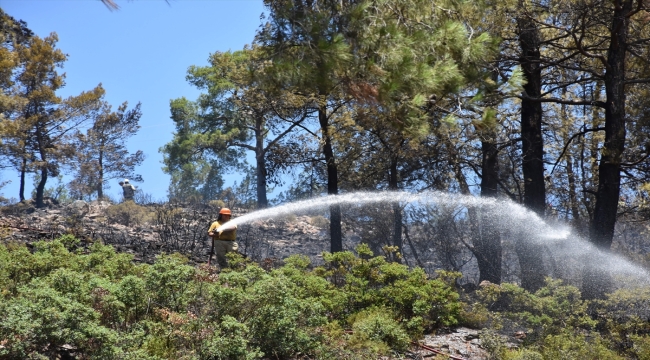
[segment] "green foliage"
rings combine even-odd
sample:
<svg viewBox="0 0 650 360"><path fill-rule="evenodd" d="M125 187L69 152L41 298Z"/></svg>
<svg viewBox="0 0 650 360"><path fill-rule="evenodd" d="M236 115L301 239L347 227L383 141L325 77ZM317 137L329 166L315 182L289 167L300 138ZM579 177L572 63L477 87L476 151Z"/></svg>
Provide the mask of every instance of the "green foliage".
<svg viewBox="0 0 650 360"><path fill-rule="evenodd" d="M562 332L555 335L550 335L545 338L542 349L542 353L546 359L568 360L573 359L598 360L615 360L623 358L614 351L610 349L606 341L604 341L598 333L592 333L588 335L569 332Z"/></svg>
<svg viewBox="0 0 650 360"><path fill-rule="evenodd" d="M286 258L284 266L268 271L241 256L230 256L234 266L220 273L207 266L193 267L180 255L160 255L153 264L134 265L132 256L116 253L112 247L95 243L85 252L75 251L77 240L68 235L51 241L36 242L32 253L23 245L0 245L0 314L0 358L54 358L65 348L89 358L105 359L118 358L152 359L193 358L232 359L290 358L301 354L318 359L372 359L403 351L424 332L466 321L469 305L462 304L454 288L458 273L440 272L432 280L420 269L389 262L383 256L375 257L367 245L358 245L356 252L324 253L325 266L314 268L306 256L296 255ZM590 303L581 300L576 288L548 279L545 287L532 294L512 284L486 285L476 293L481 301L471 306L482 311L476 324L490 324L493 328L482 330L480 338L491 359L522 360L555 359L650 359L650 344L647 321L647 289L621 290L606 300ZM517 349L509 349L499 330L507 321L509 326L526 329L526 341ZM596 315L597 322L585 315L589 305Z"/></svg>
<svg viewBox="0 0 650 360"><path fill-rule="evenodd" d="M402 351L407 349L411 338L395 319L390 309L380 308L372 308L362 311L350 317L350 321L353 332L349 342L353 348L367 348L371 349L379 355L386 355L392 349Z"/></svg>
<svg viewBox="0 0 650 360"><path fill-rule="evenodd" d="M173 309L177 311L182 307L187 304L192 279L194 275L194 267L186 265L187 259L179 255L160 255L152 266L148 268L145 278L146 289L153 295L152 299L158 306Z"/></svg>
<svg viewBox="0 0 650 360"><path fill-rule="evenodd" d="M519 325L525 327L529 334L528 341L543 337L550 333L555 333L567 327L591 329L595 326L595 322L588 316L587 311L588 303L582 300L578 289L572 286L563 285L561 280L546 279L546 286L532 294L514 284L505 283L500 285L490 284L478 291L478 295L488 309L499 311L504 317L514 321Z"/></svg>
<svg viewBox="0 0 650 360"><path fill-rule="evenodd" d="M296 352L309 353L320 343L320 336L312 330L326 323L325 310L323 305L308 298L304 299L297 296L295 286L288 278L280 276L265 276L250 287L249 296L243 307L254 309L254 312L249 314L250 318L248 323L255 344L266 354L272 354L281 358L285 358Z"/></svg>
<svg viewBox="0 0 650 360"><path fill-rule="evenodd" d="M43 194L44 197L48 197L57 202L57 203L66 204L74 201L63 182L63 175L57 175L56 178L56 183L54 186L45 188ZM40 174L35 174L33 177L33 184L34 188L32 191L31 195L34 200L37 196L37 187L41 180Z"/></svg>
<svg viewBox="0 0 650 360"><path fill-rule="evenodd" d="M17 358L26 358L35 353L47 354L56 352L64 345L71 346L90 357L98 359L109 358L114 354L115 350L112 344L116 341L117 333L99 324L99 314L86 304L81 303L68 297L49 286L45 281L34 280L28 285L20 288L17 296L0 305L0 310L5 315L0 321L0 338L7 339L4 348L0 349L0 357Z"/></svg>
<svg viewBox="0 0 650 360"><path fill-rule="evenodd" d="M507 351L505 341L500 335L493 330L489 329L483 329L480 333L481 344L482 348L486 350L488 354L490 360L495 359L503 359Z"/></svg>
<svg viewBox="0 0 650 360"><path fill-rule="evenodd" d="M133 275L127 275L118 282L114 295L124 306L124 320L127 325L140 319L144 314L147 308L146 285L145 280Z"/></svg>
<svg viewBox="0 0 650 360"><path fill-rule="evenodd" d="M629 289L620 289L608 295L606 300L597 301L594 305L594 310L599 320L599 327L606 329L610 339L617 349L630 353L648 354L648 342L647 335L650 334L650 324L647 319L650 319L650 289L646 288L633 288Z"/></svg>
<svg viewBox="0 0 650 360"><path fill-rule="evenodd" d="M397 317L411 334L416 335L427 329L439 326L457 325L461 310L458 294L449 283L445 282L447 274L443 274L437 279L429 279L424 271L419 268L410 270L407 266L397 263L388 262L383 256L373 257L368 245L362 244L356 249L360 257L355 256L349 251L330 254L325 252L324 259L330 269L325 273L333 283L339 285L346 293L348 304L348 309L364 308L372 306L384 306L394 311Z"/></svg>
<svg viewBox="0 0 650 360"><path fill-rule="evenodd" d="M631 351L631 353L635 355L639 360L650 360L650 336L647 335L643 336L635 335L631 335L630 338L633 344Z"/></svg>
<svg viewBox="0 0 650 360"><path fill-rule="evenodd" d="M218 274L209 267L193 267L180 255L160 255L152 265L133 265L131 256L115 253L112 247L94 243L86 253L68 251L75 248L77 241L70 235L55 240L37 242L33 254L23 245L0 246L0 284L3 290L0 312L12 315L0 319L1 358L53 357L66 346L91 358L165 359L190 357L225 359L289 358L298 354L311 354L319 358L373 358L377 355L406 349L411 338L426 327L452 322L459 306L457 296L446 282L455 277L446 275L434 280L427 279L423 272L387 262L383 257L375 258L365 245L358 248L360 258L349 252L328 257L329 266L312 269L308 257L296 255L286 259L284 266L269 272L240 256L230 256L234 266ZM349 324L353 335L346 334L339 324Z"/></svg>
<svg viewBox="0 0 650 360"><path fill-rule="evenodd" d="M78 129L74 135L76 151L71 162L71 166L75 175L69 186L73 195L77 198L92 198L94 194L101 200L105 195L103 191L109 181L118 178L127 178L137 182L142 181L142 176L134 173L135 167L141 164L145 157L141 149L131 154L126 147L127 140L136 134L140 127L138 122L142 114L139 103L131 110L127 111L127 102L122 103L115 112L107 101L102 100L100 110L93 118L93 125L83 133Z"/></svg>
<svg viewBox="0 0 650 360"><path fill-rule="evenodd" d="M510 352L503 357L504 359L511 360L544 360L544 356L538 352L526 349Z"/></svg>
<svg viewBox="0 0 650 360"><path fill-rule="evenodd" d="M60 241L67 250L72 251L79 245L80 241L80 240L73 236L74 235L67 234L58 238L57 240Z"/></svg>
<svg viewBox="0 0 650 360"><path fill-rule="evenodd" d="M55 46L59 40L55 32L44 38L34 35L24 38L19 42L3 42L1 54L10 61L0 63L0 70L3 93L0 104L3 115L0 119L0 128L3 140L0 144L0 151L21 174L31 173L39 174L34 196L37 207L43 207L47 180L60 175L61 164L67 163L76 150L67 134L73 128L81 127L99 108L99 99L105 94L101 86L75 96L71 96L64 99L56 94L65 84L65 75L60 75L57 71L67 61L67 55ZM51 195L63 195L64 188L60 184L52 190ZM8 54L5 49L10 43L12 51ZM20 197L23 201L24 195L21 191Z"/></svg>
<svg viewBox="0 0 650 360"><path fill-rule="evenodd" d="M214 332L212 336L204 342L202 352L207 355L216 359L249 360L258 359L264 355L258 348L254 348L249 345L249 330L247 326L241 323L231 316L224 316L219 326Z"/></svg>

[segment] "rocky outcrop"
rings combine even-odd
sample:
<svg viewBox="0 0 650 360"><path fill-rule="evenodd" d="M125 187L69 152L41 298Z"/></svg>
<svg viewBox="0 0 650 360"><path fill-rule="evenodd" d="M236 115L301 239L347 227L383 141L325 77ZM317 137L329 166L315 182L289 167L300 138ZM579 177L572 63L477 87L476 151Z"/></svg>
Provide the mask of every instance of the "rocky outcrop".
<svg viewBox="0 0 650 360"><path fill-rule="evenodd" d="M114 246L119 251L133 254L136 261L152 263L158 254L178 252L187 256L193 264L206 262L210 244L207 232L210 223L215 220L218 209L208 208L197 209L193 208L172 209L168 206L156 205L144 207L148 220L125 225L108 219L108 213L113 204L102 201L87 202L78 200L64 206L52 205L38 209L22 203L3 208L3 215L0 219L0 241L9 242L33 243L40 240L50 240L65 234L73 234L82 241L82 246L88 246L97 241ZM278 220L262 220L247 224L240 225L238 232L238 240L242 254L256 260L270 259L279 261L293 254L305 254L318 264L322 251L329 251L329 239L325 230L311 224L309 216ZM241 215L245 210L238 210Z"/></svg>

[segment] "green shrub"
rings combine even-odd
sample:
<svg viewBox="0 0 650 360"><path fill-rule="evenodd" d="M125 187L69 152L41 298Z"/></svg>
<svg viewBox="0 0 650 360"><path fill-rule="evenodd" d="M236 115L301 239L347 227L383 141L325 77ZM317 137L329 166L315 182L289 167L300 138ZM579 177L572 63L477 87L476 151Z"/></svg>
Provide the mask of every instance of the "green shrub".
<svg viewBox="0 0 650 360"><path fill-rule="evenodd" d="M265 355L270 357L285 358L297 353L309 353L315 349L322 340L316 329L326 323L325 309L320 303L300 298L296 295L295 285L287 278L283 276L271 276L267 275L253 284L248 292L249 296L244 305L244 309L249 309L248 318L245 322L249 329L253 344L261 350Z"/></svg>
<svg viewBox="0 0 650 360"><path fill-rule="evenodd" d="M117 286L115 293L115 295L120 302L124 304L125 320L127 324L138 321L146 311L148 303L146 296L146 285L145 280L132 275L128 275L121 279Z"/></svg>
<svg viewBox="0 0 650 360"><path fill-rule="evenodd" d="M458 294L448 282L450 276L457 276L450 273L443 274L437 279L429 279L426 273L420 268L409 269L406 265L387 261L383 256L374 257L367 244L362 244L357 247L358 257L350 252L340 252L333 254L325 253L324 258L329 270L321 273L333 283L340 286L348 298L347 311L354 311L375 306L381 306L391 309L397 317L405 323L408 331L414 336L418 336L425 330L440 326L448 326L457 324L462 308Z"/></svg>
<svg viewBox="0 0 650 360"><path fill-rule="evenodd" d="M187 259L180 255L175 254L171 255L162 255L158 256L155 263L149 267L144 280L145 280L147 292L151 294L153 303L159 307L168 308L178 311L189 302L189 296L195 271L194 267L187 265Z"/></svg>
<svg viewBox="0 0 650 360"><path fill-rule="evenodd" d="M511 351L504 355L503 359L506 360L545 360L543 355L536 351L531 350L527 349L522 349L520 350L515 350Z"/></svg>
<svg viewBox="0 0 650 360"><path fill-rule="evenodd" d="M118 280L123 277L131 274L141 272L143 268L136 266L133 262L133 255L126 253L117 253L113 247L109 245L103 245L97 241L91 245L89 254L75 258L75 262L76 270L81 271L87 271L112 280Z"/></svg>
<svg viewBox="0 0 650 360"><path fill-rule="evenodd" d="M506 346L506 342L504 338L492 329L482 329L479 336L481 343L481 347L487 351L489 360L498 359L502 359L506 356L507 350Z"/></svg>
<svg viewBox="0 0 650 360"><path fill-rule="evenodd" d="M40 269L34 269L34 265L32 262L32 255L25 245L21 244L20 245L12 244L9 246L0 245L0 294L5 298L17 294L17 287L27 284L33 276L32 273L37 271L40 272Z"/></svg>
<svg viewBox="0 0 650 360"><path fill-rule="evenodd" d="M471 304L465 304L460 313L459 318L460 318L459 322L463 325L474 329L478 329L488 327L499 327L498 317L491 313L483 303L479 302L476 302Z"/></svg>
<svg viewBox="0 0 650 360"><path fill-rule="evenodd" d="M247 326L239 322L234 318L229 316L225 316L219 325L211 335L202 343L201 354L207 358L212 358L222 360L252 360L262 358L263 354L258 348L250 346L249 330Z"/></svg>
<svg viewBox="0 0 650 360"><path fill-rule="evenodd" d="M378 355L387 355L390 350L404 351L408 348L410 340L409 336L396 320L390 309L382 308L372 308L360 312L351 316L350 320L353 333L349 342L353 348L365 348L370 349Z"/></svg>
<svg viewBox="0 0 650 360"><path fill-rule="evenodd" d="M16 244L8 246L0 246L0 283L2 290L2 294L7 295L11 293L15 294L18 287L27 284L34 279L48 276L52 272L58 269L67 268L78 271L79 266L78 262L80 258L69 251L67 247L74 247L79 241L70 235L65 235L56 239L49 241L39 241L34 244L34 253L32 254L26 246L21 244Z"/></svg>
<svg viewBox="0 0 650 360"><path fill-rule="evenodd" d="M636 335L632 335L628 338L633 342L631 353L639 360L650 360L650 336L646 335L644 336Z"/></svg>
<svg viewBox="0 0 650 360"><path fill-rule="evenodd" d="M99 314L90 307L64 296L42 281L35 280L30 285L20 288L18 296L0 305L0 313L4 314L0 319L0 338L5 339L4 347L0 349L0 358L26 358L34 354L41 354L53 358L64 345L71 347L90 358L110 358L117 350L111 345L116 341L117 334L111 330L100 325Z"/></svg>
<svg viewBox="0 0 650 360"><path fill-rule="evenodd" d="M528 335L526 341L530 343L540 340L549 334L555 334L567 328L575 328L589 330L594 328L595 322L589 317L587 312L588 302L582 300L578 289L572 286L563 285L561 280L546 279L546 286L533 294L514 284L504 283L500 285L490 284L481 288L477 293L482 303L489 309L525 328Z"/></svg>
<svg viewBox="0 0 650 360"><path fill-rule="evenodd" d="M179 359L202 358L227 359L288 358L299 356L321 359L372 359L406 349L410 341L439 326L452 326L458 323L488 324L492 330L481 332L481 343L494 359L520 360L557 359L618 359L623 357L650 360L650 327L647 323L650 293L647 289L621 290L604 301L590 303L581 300L579 290L550 279L545 287L533 294L511 284L485 286L476 293L480 300L469 306L462 303L455 289L458 273L440 271L434 279L418 268L412 269L373 254L365 244L357 247L356 252L324 253L325 266L313 268L307 257L296 255L286 259L284 266L268 271L249 260L236 255L230 256L232 267L219 273L206 266L193 267L182 255L160 255L154 264L134 265L132 255L118 254L112 247L94 243L87 254L71 252L77 240L69 236L50 241L36 242L32 253L23 245L0 245L0 342L0 358L56 358L63 346L86 358ZM508 350L502 337L496 333L501 325L527 329L526 341L519 349ZM586 315L588 305L595 316L596 322ZM468 314L477 310L481 313L472 317Z"/></svg>
<svg viewBox="0 0 650 360"><path fill-rule="evenodd" d="M64 247L70 251L72 251L76 249L80 242L81 241L74 236L70 234L66 234L58 238L58 240L62 243Z"/></svg>
<svg viewBox="0 0 650 360"><path fill-rule="evenodd" d="M550 335L545 338L543 343L542 352L546 359L563 360L572 360L576 359L589 360L615 360L624 359L613 350L609 349L608 345L601 337L599 333L591 333L587 336L583 334L577 334L570 332L563 332L556 335Z"/></svg>
<svg viewBox="0 0 650 360"><path fill-rule="evenodd" d="M595 301L593 308L599 321L599 327L606 329L606 332L613 343L616 349L633 354L642 345L630 340L633 338L643 342L644 336L650 334L650 288L624 288L618 290L613 293L608 295L606 300Z"/></svg>

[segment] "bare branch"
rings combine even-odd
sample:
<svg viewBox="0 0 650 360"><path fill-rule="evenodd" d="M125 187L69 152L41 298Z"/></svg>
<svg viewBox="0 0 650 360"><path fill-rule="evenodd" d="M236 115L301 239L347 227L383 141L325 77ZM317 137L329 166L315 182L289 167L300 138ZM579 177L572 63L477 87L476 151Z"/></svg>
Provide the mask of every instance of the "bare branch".
<svg viewBox="0 0 650 360"><path fill-rule="evenodd" d="M568 147L573 140L578 137L587 134L588 132L603 131L606 129L603 127L598 127L600 128L586 129L581 132L575 134L568 140L563 149L561 153L554 164L552 169L550 173L551 174L553 173L560 160L561 160L566 151L567 151Z"/></svg>

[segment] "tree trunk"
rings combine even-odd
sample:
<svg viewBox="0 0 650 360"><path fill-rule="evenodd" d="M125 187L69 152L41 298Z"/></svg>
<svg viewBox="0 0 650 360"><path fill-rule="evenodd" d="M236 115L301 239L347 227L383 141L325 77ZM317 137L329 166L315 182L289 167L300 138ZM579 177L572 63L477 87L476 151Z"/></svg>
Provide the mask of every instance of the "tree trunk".
<svg viewBox="0 0 650 360"><path fill-rule="evenodd" d="M327 115L327 110L325 105L319 106L318 117L324 142L323 149L327 168L328 188L328 195L338 195L338 178L337 165L334 156L331 139L329 132L329 123ZM330 206L330 225L331 247L331 253L343 251L342 240L341 213L340 205L336 204Z"/></svg>
<svg viewBox="0 0 650 360"><path fill-rule="evenodd" d="M264 143L264 138L262 132L264 120L261 116L257 116L256 121L256 128L255 132L256 142L255 149L256 159L257 197L257 208L260 209L268 207L267 191L266 187L267 181L267 174L265 158Z"/></svg>
<svg viewBox="0 0 650 360"><path fill-rule="evenodd" d="M19 197L21 202L26 200L25 199L24 193L25 191L25 184L26 168L26 164L27 160L23 157L22 162L20 174L20 180Z"/></svg>
<svg viewBox="0 0 650 360"><path fill-rule="evenodd" d="M256 173L257 181L257 208L260 209L266 208L268 206L268 202L266 188L266 182L267 174L266 165L263 154L261 154L256 156L256 163L257 169Z"/></svg>
<svg viewBox="0 0 650 360"><path fill-rule="evenodd" d="M402 210L401 206L399 202L395 202L392 206L393 211L394 223L393 242L393 246L398 247L398 251L403 252L402 245L402 233L403 219ZM392 158L389 173L389 189L394 191L398 191L398 180L397 159L394 157ZM399 258L394 259L399 262Z"/></svg>
<svg viewBox="0 0 650 360"><path fill-rule="evenodd" d="M48 175L48 171L46 166L44 166L41 170L41 178L39 183L36 189L36 206L37 208L41 208L45 206L44 201L44 191Z"/></svg>
<svg viewBox="0 0 650 360"><path fill-rule="evenodd" d="M625 1L619 9L615 10L612 26L612 35L607 60L607 70L605 76L605 91L607 97L605 111L605 141L601 153L601 161L598 169L599 178L594 215L591 228L591 241L601 249L609 249L612 244L620 191L620 174L622 155L624 148L626 135L625 122L625 95L624 88L626 43L629 21L626 16L631 8L631 1Z"/></svg>
<svg viewBox="0 0 650 360"><path fill-rule="evenodd" d="M39 127L36 132L36 137L40 155L41 167L41 178L36 190L36 207L40 208L44 207L44 195L45 185L47 180L48 174L48 160L43 137L44 137L43 132Z"/></svg>
<svg viewBox="0 0 650 360"><path fill-rule="evenodd" d="M546 204L545 193L543 153L542 114L542 102L527 100L524 96L521 106L522 168L524 183L524 193L523 204L541 217L544 217ZM539 32L535 24L524 16L517 19L521 54L520 62L527 82L524 86L524 92L528 97L535 98L541 97L542 86L540 60L540 43ZM533 243L528 239L517 239L515 247L519 260L521 271L521 284L524 289L532 292L537 290L543 286L545 273L542 258L542 246Z"/></svg>
<svg viewBox="0 0 650 360"><path fill-rule="evenodd" d="M602 150L598 170L599 177L594 214L590 229L590 241L603 251L609 251L612 244L617 216L621 177L620 173L622 156L624 148L626 135L625 87L624 83L626 67L625 61L629 23L628 15L632 9L632 0L621 1L614 1L614 12L610 30L611 37L607 55L607 63L605 75L605 92L607 97L605 108L605 139ZM605 293L611 289L609 276L605 271L594 269L592 262L587 262L583 284L583 293L586 298L603 298Z"/></svg>
<svg viewBox="0 0 650 360"><path fill-rule="evenodd" d="M487 207L482 211L478 211L478 232L475 236L474 253L478 263L480 273L479 282L488 281L499 285L501 281L502 253L502 249L500 235L492 218L496 215L493 209ZM497 196L498 178L498 152L492 131L482 142L482 166L481 189L481 197L492 198Z"/></svg>
<svg viewBox="0 0 650 360"><path fill-rule="evenodd" d="M483 281L488 281L495 284L501 284L501 256L497 255L491 259L487 254L491 253L502 254L502 249L500 241L500 237L495 236L491 238L492 242L487 238L482 238L483 234L479 225L479 213L476 207L468 207L468 215L473 247L470 249L477 260L479 271L479 283ZM451 154L456 180L458 181L461 194L468 196L472 195L466 178L457 159L457 154ZM496 189L495 184L491 185L487 182L480 187L487 190L489 188ZM488 192L484 193L482 189L482 196L488 196ZM493 175L497 170L492 170ZM492 248L492 251L485 248ZM482 173L486 173L485 168Z"/></svg>
<svg viewBox="0 0 650 360"><path fill-rule="evenodd" d="M99 161L99 169L97 189L98 200L100 200L104 197L103 192L104 171L103 164L103 150L100 149L98 163Z"/></svg>

